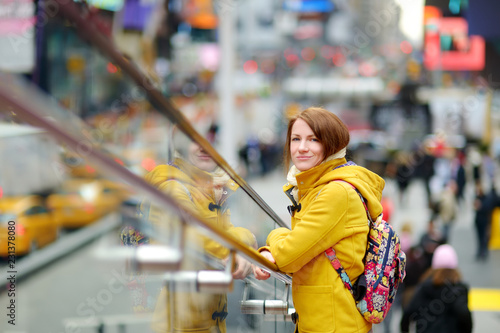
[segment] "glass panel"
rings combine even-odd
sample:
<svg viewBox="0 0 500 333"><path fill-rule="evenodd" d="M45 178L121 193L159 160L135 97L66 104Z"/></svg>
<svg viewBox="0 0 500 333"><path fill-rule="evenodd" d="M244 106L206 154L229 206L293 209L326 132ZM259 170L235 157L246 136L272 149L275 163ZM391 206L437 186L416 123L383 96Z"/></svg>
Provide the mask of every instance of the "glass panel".
<svg viewBox="0 0 500 333"><path fill-rule="evenodd" d="M14 193L21 196L36 195L49 210L50 216L36 229L27 221L10 216L13 222L2 223L2 248L12 234L15 251L4 248L1 272L9 282L7 292L0 295L0 304L14 304L9 313L16 329L27 331L54 332L157 332L198 330L202 332L275 332L294 329L289 317L289 277L275 273L268 281L256 281L250 273L250 264L258 262L241 248L255 249L265 244L266 235L282 221L268 208L264 210L257 194L213 149L221 144L214 121L218 102L209 94L189 97L190 84L183 84L184 96L164 101L183 111L181 116L151 97L152 93L127 76L126 71L78 36L73 26L56 16L51 18L44 30L46 54L40 69L44 75L39 84L49 95L35 89L23 79L3 74L0 86L0 108L5 122L11 124L35 124L45 129L42 134L26 141L34 156L22 154L18 161L45 166L47 175L39 188ZM11 170L14 177L40 177L31 170ZM3 201L8 200L15 191L14 185L2 185ZM214 36L193 29L193 40L206 41ZM185 73L171 79L170 92ZM40 142L47 142L47 148L41 149ZM8 330L13 324L2 322ZM185 127L184 119L193 127Z"/></svg>

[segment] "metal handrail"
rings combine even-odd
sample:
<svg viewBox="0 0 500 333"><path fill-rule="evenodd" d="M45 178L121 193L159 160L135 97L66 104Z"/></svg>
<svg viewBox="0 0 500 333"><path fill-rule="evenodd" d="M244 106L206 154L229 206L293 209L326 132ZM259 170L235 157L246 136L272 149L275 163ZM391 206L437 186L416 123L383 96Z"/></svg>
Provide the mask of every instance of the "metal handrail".
<svg viewBox="0 0 500 333"><path fill-rule="evenodd" d="M152 199L157 204L162 205L179 216L183 220L201 226L215 234L219 241L232 249L236 250L250 260L270 270L273 276L287 284L289 280L278 270L277 266L260 255L258 251L245 244L222 228L192 214L183 208L171 197L148 183L144 179L133 173L94 146L86 146L85 158L110 174L116 176L136 190ZM17 116L26 122L46 130L59 141L64 143L76 152L81 146L81 139L69 130L56 122L49 115L54 114L54 108L61 108L56 105L35 86L12 74L0 72L0 102L14 109Z"/></svg>
<svg viewBox="0 0 500 333"><path fill-rule="evenodd" d="M152 80L138 69L131 60L127 58L117 49L112 40L105 37L93 23L92 19L87 19L81 16L81 11L75 2L64 0L54 0L59 4L61 13L76 26L78 32L83 38L92 43L115 64L117 65L134 80L137 85L144 89L151 104L160 112L167 117L174 123L191 139L199 144L212 158L264 211L269 217L281 227L289 228L259 195L254 190L222 157L203 136L198 133L184 116L155 86Z"/></svg>

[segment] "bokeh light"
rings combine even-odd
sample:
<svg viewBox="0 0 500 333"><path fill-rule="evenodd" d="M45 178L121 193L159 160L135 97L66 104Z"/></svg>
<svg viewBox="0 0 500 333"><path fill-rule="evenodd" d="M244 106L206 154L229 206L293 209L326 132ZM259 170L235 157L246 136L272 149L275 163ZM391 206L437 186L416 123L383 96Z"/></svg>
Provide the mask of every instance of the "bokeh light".
<svg viewBox="0 0 500 333"><path fill-rule="evenodd" d="M262 72L266 74L270 74L274 72L275 70L275 63L273 60L269 59L266 59L261 62L261 66L260 67Z"/></svg>
<svg viewBox="0 0 500 333"><path fill-rule="evenodd" d="M286 57L287 65L290 67L294 67L298 65L300 62L300 61L299 57L295 54L291 54L287 56Z"/></svg>
<svg viewBox="0 0 500 333"><path fill-rule="evenodd" d="M107 65L107 71L110 73L116 73L118 69L117 68L117 67L110 62L108 62Z"/></svg>
<svg viewBox="0 0 500 333"><path fill-rule="evenodd" d="M153 170L156 166L156 163L154 159L150 158L144 158L141 163L141 165L145 170L149 171Z"/></svg>
<svg viewBox="0 0 500 333"><path fill-rule="evenodd" d="M310 47L306 47L302 49L301 54L302 58L306 61L312 61L315 57L316 55L314 49L313 49Z"/></svg>
<svg viewBox="0 0 500 333"><path fill-rule="evenodd" d="M85 169L87 173L92 174L96 173L96 169L89 165L85 165Z"/></svg>
<svg viewBox="0 0 500 333"><path fill-rule="evenodd" d="M245 73L250 74L254 74L258 69L258 65L256 61L252 60L249 60L244 63L243 68L245 72Z"/></svg>
<svg viewBox="0 0 500 333"><path fill-rule="evenodd" d="M400 48L403 53L407 54L411 54L413 50L413 48L410 42L406 41L404 41L400 43Z"/></svg>
<svg viewBox="0 0 500 333"><path fill-rule="evenodd" d="M343 66L346 62L346 58L345 57L342 53L338 52L332 56L332 61L334 65L339 67Z"/></svg>

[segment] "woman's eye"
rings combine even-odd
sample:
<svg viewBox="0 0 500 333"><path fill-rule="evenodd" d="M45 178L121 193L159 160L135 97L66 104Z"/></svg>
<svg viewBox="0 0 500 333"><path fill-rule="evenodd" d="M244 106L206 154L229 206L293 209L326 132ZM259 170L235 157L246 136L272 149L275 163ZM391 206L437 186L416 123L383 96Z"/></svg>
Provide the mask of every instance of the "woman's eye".
<svg viewBox="0 0 500 333"><path fill-rule="evenodd" d="M297 138L292 138L292 141L298 141L301 139Z"/></svg>

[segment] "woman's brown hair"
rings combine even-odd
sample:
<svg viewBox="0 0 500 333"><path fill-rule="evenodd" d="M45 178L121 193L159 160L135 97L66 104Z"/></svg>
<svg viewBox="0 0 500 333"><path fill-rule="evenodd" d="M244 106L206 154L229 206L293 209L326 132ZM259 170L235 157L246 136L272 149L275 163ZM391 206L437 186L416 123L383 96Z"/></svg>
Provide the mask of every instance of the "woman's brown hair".
<svg viewBox="0 0 500 333"><path fill-rule="evenodd" d="M421 282L427 279L431 278L433 285L437 286L441 286L447 283L456 284L460 282L462 278L460 272L456 269L447 269L449 268L435 269L429 268L422 276L419 280Z"/></svg>
<svg viewBox="0 0 500 333"><path fill-rule="evenodd" d="M284 158L285 172L287 172L290 166L291 157L290 148L291 132L293 126L297 119L302 119L307 123L319 141L323 146L325 155L324 156L324 160L330 156L338 152L349 144L350 137L349 132L345 124L333 113L321 107L310 107L294 115L289 119L287 133L286 142L284 148Z"/></svg>

